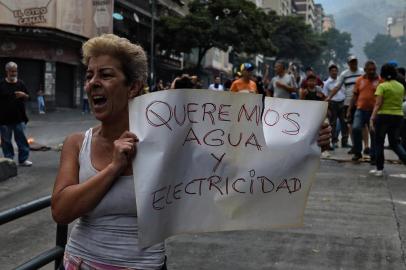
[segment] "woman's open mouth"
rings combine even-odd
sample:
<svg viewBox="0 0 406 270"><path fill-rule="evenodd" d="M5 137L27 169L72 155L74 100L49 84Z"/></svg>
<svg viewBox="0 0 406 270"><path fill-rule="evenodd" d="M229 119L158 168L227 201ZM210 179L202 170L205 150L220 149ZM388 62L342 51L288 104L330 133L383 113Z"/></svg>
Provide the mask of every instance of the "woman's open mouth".
<svg viewBox="0 0 406 270"><path fill-rule="evenodd" d="M106 103L107 102L107 98L105 96L101 95L94 95L96 96L92 96L92 99L94 107L97 108L103 107Z"/></svg>

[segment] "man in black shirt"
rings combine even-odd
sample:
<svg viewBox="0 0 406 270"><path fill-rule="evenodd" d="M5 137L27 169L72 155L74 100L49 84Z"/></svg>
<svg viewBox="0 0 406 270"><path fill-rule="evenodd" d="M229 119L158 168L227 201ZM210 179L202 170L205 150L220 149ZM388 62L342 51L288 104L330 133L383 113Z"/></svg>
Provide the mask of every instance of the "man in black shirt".
<svg viewBox="0 0 406 270"><path fill-rule="evenodd" d="M5 67L6 71L6 78L0 82L0 120L1 142L1 146L3 151L4 157L14 159L14 151L11 139L14 131L14 138L18 148L18 161L21 166L31 166L32 162L28 160L29 154L29 146L24 132L25 126L28 121L25 110L25 105L24 103L29 97L27 89L23 82L17 78L17 64L13 62L8 62Z"/></svg>

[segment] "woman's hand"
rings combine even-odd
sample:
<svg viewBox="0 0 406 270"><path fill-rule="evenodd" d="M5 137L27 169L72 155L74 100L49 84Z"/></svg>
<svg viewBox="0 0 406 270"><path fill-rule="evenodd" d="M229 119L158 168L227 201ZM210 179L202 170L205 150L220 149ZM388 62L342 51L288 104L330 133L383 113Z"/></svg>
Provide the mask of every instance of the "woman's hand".
<svg viewBox="0 0 406 270"><path fill-rule="evenodd" d="M322 152L323 151L329 148L330 144L331 134L332 129L329 123L324 122L321 127L319 131L319 136L317 141L319 146L322 148Z"/></svg>
<svg viewBox="0 0 406 270"><path fill-rule="evenodd" d="M371 116L370 120L369 127L372 132L375 132L375 117L373 117Z"/></svg>
<svg viewBox="0 0 406 270"><path fill-rule="evenodd" d="M122 173L127 167L131 162L135 155L136 151L136 144L138 141L136 135L126 130L120 137L120 138L114 141L114 146L112 162L111 163L112 167L116 169L118 173Z"/></svg>

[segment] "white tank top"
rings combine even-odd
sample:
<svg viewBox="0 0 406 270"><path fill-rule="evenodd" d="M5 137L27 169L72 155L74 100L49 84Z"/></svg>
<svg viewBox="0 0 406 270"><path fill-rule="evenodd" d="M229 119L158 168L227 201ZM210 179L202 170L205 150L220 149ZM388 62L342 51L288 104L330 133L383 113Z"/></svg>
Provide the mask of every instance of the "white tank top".
<svg viewBox="0 0 406 270"><path fill-rule="evenodd" d="M145 249L141 249L138 244L138 233L136 203L133 176L121 176L114 183L110 189L96 207L91 211L78 219L71 232L69 240L66 248L66 252L83 259L109 265L139 269L160 269L164 262L165 253L164 242ZM91 158L92 128L86 131L79 156L79 181L82 183L99 172L92 166Z"/></svg>

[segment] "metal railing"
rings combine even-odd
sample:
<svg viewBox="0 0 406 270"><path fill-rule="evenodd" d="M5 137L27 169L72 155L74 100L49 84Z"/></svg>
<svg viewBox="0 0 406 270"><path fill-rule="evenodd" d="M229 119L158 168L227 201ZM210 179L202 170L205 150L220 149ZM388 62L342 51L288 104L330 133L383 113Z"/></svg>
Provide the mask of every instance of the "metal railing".
<svg viewBox="0 0 406 270"><path fill-rule="evenodd" d="M38 255L30 260L15 268L15 270L32 270L37 269L55 260L55 270L57 270L60 265L62 261L66 243L67 242L68 226L58 224L56 232L56 246ZM29 202L7 210L0 212L0 225L13 221L19 218L33 213L41 210L50 206L51 204L51 196L46 196L30 202Z"/></svg>

